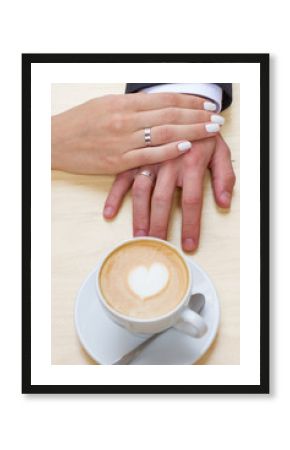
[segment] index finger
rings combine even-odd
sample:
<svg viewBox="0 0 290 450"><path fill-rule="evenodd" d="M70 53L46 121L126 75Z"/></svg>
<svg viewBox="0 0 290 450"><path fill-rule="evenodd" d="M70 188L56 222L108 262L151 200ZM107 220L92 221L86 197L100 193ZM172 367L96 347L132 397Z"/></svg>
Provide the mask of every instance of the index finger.
<svg viewBox="0 0 290 450"><path fill-rule="evenodd" d="M120 174L116 177L109 193L106 200L103 212L104 217L107 219L112 219L116 215L120 208L122 202L125 196L133 182L135 170L130 170Z"/></svg>
<svg viewBox="0 0 290 450"><path fill-rule="evenodd" d="M164 108L175 107L189 109L195 109L211 111L216 111L216 104L203 98L189 94L171 93L167 93L142 93L126 94L126 96L129 100L129 107L134 111L142 111L160 109Z"/></svg>

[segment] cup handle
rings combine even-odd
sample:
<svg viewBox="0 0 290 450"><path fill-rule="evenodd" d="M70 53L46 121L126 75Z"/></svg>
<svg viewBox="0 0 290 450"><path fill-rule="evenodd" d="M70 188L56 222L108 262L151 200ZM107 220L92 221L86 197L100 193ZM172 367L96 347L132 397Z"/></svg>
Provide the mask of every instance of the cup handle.
<svg viewBox="0 0 290 450"><path fill-rule="evenodd" d="M176 329L195 338L199 338L203 336L207 331L207 327L206 323L202 317L197 313L187 308L181 313L177 322L172 327Z"/></svg>

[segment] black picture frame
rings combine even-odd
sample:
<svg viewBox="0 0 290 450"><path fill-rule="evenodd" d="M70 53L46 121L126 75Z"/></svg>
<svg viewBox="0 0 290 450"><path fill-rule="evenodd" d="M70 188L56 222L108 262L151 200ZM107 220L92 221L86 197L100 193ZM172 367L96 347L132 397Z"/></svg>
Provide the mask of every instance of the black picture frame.
<svg viewBox="0 0 290 450"><path fill-rule="evenodd" d="M230 54L22 54L22 61L22 393L45 394L63 393L88 394L227 394L269 394L269 58L269 54ZM31 67L32 63L119 63L123 64L130 63L249 63L260 63L260 150L260 205L260 372L260 384L256 385L136 385L129 386L125 385L31 385L31 378Z"/></svg>

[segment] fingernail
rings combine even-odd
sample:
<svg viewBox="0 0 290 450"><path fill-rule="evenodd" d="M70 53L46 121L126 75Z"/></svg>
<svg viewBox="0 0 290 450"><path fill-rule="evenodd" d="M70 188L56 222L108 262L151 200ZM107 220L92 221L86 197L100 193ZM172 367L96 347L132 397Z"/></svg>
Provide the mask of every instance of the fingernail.
<svg viewBox="0 0 290 450"><path fill-rule="evenodd" d="M206 101L205 103L204 101L204 109L208 111L216 111L216 104L211 102Z"/></svg>
<svg viewBox="0 0 290 450"><path fill-rule="evenodd" d="M108 217L109 218L113 216L114 211L113 207L109 206L106 206L104 209L104 216Z"/></svg>
<svg viewBox="0 0 290 450"><path fill-rule="evenodd" d="M222 116L218 115L211 115L211 122L221 125L223 125L225 121L225 120Z"/></svg>
<svg viewBox="0 0 290 450"><path fill-rule="evenodd" d="M178 144L178 149L180 152L184 152L189 150L192 146L191 142L187 141L183 141Z"/></svg>
<svg viewBox="0 0 290 450"><path fill-rule="evenodd" d="M147 232L144 230L137 230L136 232L135 230L134 236L137 237L147 236Z"/></svg>
<svg viewBox="0 0 290 450"><path fill-rule="evenodd" d="M195 247L194 240L191 238L186 238L183 242L183 248L187 251L192 251Z"/></svg>
<svg viewBox="0 0 290 450"><path fill-rule="evenodd" d="M222 193L220 197L221 202L225 205L228 206L230 203L231 198L231 194L230 193L225 191L225 192Z"/></svg>
<svg viewBox="0 0 290 450"><path fill-rule="evenodd" d="M208 123L210 124L206 124L205 127L207 132L218 132L220 128L219 124L213 123Z"/></svg>

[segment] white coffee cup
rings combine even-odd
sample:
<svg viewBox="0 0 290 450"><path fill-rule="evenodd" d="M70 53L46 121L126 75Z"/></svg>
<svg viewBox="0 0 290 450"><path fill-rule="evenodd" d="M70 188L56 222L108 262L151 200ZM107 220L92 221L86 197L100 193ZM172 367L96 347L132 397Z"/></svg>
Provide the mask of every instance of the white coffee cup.
<svg viewBox="0 0 290 450"><path fill-rule="evenodd" d="M185 257L176 247L169 243L156 238L146 238L142 237L126 240L118 244L109 250L101 259L97 273L96 285L97 293L103 307L110 318L116 323L133 333L144 335L159 333L171 327L172 327L195 338L199 338L205 335L207 331L207 325L203 318L197 313L189 308L189 302L192 295L198 293L202 293L200 290L195 288L191 270ZM174 250L182 259L187 270L188 278L188 286L184 296L176 308L161 316L143 319L124 315L112 308L105 299L100 288L100 273L104 262L109 256L113 252L120 247L130 242L144 239L149 240L158 241Z"/></svg>

